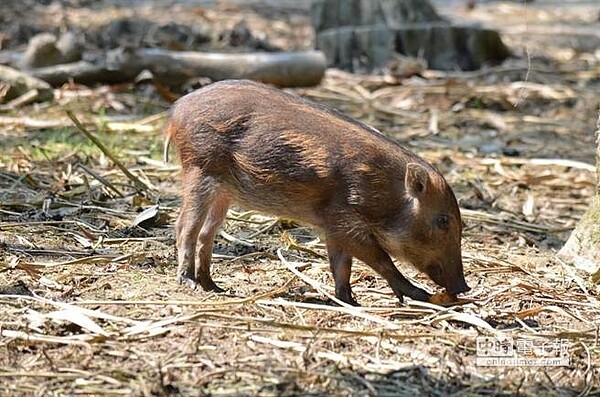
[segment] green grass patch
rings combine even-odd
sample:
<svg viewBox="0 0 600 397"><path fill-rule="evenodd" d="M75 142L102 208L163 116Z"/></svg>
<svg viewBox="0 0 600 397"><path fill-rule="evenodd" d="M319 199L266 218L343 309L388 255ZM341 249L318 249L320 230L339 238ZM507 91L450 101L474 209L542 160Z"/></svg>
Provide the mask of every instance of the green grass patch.
<svg viewBox="0 0 600 397"><path fill-rule="evenodd" d="M62 127L64 128L32 130L20 133L11 133L10 137L0 140L0 160L7 163L17 150L28 154L33 161L53 161L72 153L76 153L83 157L97 157L101 155L100 149L73 127ZM96 137L113 153L120 158L125 158L130 151L141 152L147 152L149 156L157 159L161 158L162 148L162 138L153 134L142 134L134 132L115 132L106 130L100 125L100 129L93 132Z"/></svg>

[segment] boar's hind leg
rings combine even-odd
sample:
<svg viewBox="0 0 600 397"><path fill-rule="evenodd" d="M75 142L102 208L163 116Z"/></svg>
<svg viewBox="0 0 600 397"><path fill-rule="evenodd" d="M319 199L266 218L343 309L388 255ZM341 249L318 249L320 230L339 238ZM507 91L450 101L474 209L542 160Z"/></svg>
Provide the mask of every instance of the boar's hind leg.
<svg viewBox="0 0 600 397"><path fill-rule="evenodd" d="M178 276L180 283L184 283L193 288L196 288L195 273L195 260L198 235L207 215L211 202L211 192L212 188L208 179L203 177L200 170L196 168L183 170L183 202L180 213L175 225L176 243L178 258Z"/></svg>
<svg viewBox="0 0 600 397"><path fill-rule="evenodd" d="M196 281L207 291L223 292L225 291L216 285L210 275L210 267L212 256L212 250L216 233L226 216L228 208L231 200L225 195L221 194L217 194L213 200L203 225L198 236L198 243L196 261L196 274L195 272Z"/></svg>
<svg viewBox="0 0 600 397"><path fill-rule="evenodd" d="M367 237L365 240L349 241L346 244L348 251L353 256L367 264L383 277L384 277L400 301L403 302L403 296L407 296L415 300L424 301L428 301L431 295L422 289L415 286L401 274L393 263L390 257L372 237Z"/></svg>
<svg viewBox="0 0 600 397"><path fill-rule="evenodd" d="M339 242L332 238L327 238L327 248L331 271L333 275L335 283L335 296L340 300L354 306L359 306L352 296L350 281L352 260L352 256L345 252Z"/></svg>

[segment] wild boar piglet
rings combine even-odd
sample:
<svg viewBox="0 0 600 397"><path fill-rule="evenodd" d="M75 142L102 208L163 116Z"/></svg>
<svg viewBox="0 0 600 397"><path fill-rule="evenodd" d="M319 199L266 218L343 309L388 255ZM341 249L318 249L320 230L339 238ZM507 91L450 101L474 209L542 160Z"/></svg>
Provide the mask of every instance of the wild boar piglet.
<svg viewBox="0 0 600 397"><path fill-rule="evenodd" d="M214 237L232 203L251 209L304 222L320 229L325 240L337 298L356 306L350 284L352 259L356 258L367 264L386 280L401 302L404 296L427 302L431 295L405 278L392 262L391 257L412 264L451 294L455 295L469 290L464 278L461 251L462 222L455 195L445 179L433 166L374 129L331 108L264 85L247 81L224 81L209 85L179 99L170 112L165 150L172 140L182 165L183 204L175 226L178 257L178 275L181 282L211 291L223 291L212 279L210 269Z"/></svg>

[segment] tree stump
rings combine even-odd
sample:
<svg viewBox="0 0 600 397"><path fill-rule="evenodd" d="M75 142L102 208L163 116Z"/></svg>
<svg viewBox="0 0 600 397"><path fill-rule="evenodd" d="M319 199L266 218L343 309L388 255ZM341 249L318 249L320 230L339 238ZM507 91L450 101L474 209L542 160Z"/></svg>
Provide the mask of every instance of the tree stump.
<svg viewBox="0 0 600 397"><path fill-rule="evenodd" d="M497 32L474 25L456 25L439 16L428 0L314 0L312 4L313 23L316 31L316 47L326 54L329 65L352 71L363 70L371 71L385 65L395 52L425 59L430 68L444 70L475 70L486 64L496 64L507 58L510 54Z"/></svg>

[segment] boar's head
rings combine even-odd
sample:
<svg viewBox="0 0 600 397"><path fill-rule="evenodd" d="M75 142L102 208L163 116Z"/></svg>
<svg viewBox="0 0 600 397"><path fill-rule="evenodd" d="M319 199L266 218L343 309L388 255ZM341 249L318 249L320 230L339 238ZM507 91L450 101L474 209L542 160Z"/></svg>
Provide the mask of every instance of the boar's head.
<svg viewBox="0 0 600 397"><path fill-rule="evenodd" d="M461 250L462 223L459 208L454 193L441 174L428 164L412 162L407 164L404 183L404 197L399 211L393 218L390 225L383 234L382 244L390 255L413 264L417 269L426 274L435 282L446 289L447 293L458 294L469 290L464 277Z"/></svg>

